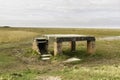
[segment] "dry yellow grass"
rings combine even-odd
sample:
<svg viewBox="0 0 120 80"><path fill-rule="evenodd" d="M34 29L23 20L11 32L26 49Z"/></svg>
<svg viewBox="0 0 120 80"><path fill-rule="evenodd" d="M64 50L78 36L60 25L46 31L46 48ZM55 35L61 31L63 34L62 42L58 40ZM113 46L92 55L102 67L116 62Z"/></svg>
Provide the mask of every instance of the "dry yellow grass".
<svg viewBox="0 0 120 80"><path fill-rule="evenodd" d="M37 35L38 35L38 34L34 32L24 31L7 31L1 30L0 33L0 43L5 42L10 42L19 41L24 39L31 38Z"/></svg>

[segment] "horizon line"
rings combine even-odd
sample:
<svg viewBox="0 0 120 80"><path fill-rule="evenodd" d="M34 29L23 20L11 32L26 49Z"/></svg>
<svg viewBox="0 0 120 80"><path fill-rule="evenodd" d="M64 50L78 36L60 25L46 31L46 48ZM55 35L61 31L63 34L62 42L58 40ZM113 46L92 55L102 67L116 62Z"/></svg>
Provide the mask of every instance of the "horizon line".
<svg viewBox="0 0 120 80"><path fill-rule="evenodd" d="M12 28L91 28L95 29L93 28L100 29L120 29L120 27L119 27L105 26L102 27L98 26L94 27L93 25L92 27L90 26L91 27L85 26L79 26L75 27L71 26L15 26L5 25ZM6 27L4 26L0 26L1 27Z"/></svg>

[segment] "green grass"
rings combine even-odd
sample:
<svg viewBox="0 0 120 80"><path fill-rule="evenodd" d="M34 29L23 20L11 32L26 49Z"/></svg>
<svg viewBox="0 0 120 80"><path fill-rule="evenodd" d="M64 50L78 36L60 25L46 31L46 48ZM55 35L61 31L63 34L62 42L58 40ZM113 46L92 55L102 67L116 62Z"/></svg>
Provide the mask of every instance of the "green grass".
<svg viewBox="0 0 120 80"><path fill-rule="evenodd" d="M42 76L59 76L64 80L120 80L120 62L119 64L120 58L120 40L102 41L96 41L96 53L92 55L88 55L86 51L86 42L78 42L77 45L77 51L73 53L70 50L68 46L68 42L67 44L63 44L63 54L55 57L52 57L51 61L42 61L39 59L39 55L34 54L34 53L31 48L32 46L32 41L34 37L37 37L43 34L57 34L55 33L62 34L80 34L93 35L97 37L97 38L101 37L112 36L120 36L120 30L105 29L52 29L26 28L0 28L0 79L2 78L6 80L33 80L37 77ZM76 57L81 59L81 61L69 63L65 63L61 62L72 57Z"/></svg>

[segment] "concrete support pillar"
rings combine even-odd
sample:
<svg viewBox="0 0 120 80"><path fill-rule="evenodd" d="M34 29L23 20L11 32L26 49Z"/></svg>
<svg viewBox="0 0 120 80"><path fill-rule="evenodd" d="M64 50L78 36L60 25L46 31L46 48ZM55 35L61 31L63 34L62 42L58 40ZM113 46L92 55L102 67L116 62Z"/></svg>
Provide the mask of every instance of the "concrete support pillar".
<svg viewBox="0 0 120 80"><path fill-rule="evenodd" d="M71 41L71 51L74 52L76 51L76 42L75 41Z"/></svg>
<svg viewBox="0 0 120 80"><path fill-rule="evenodd" d="M95 41L87 41L87 53L91 54L95 53Z"/></svg>
<svg viewBox="0 0 120 80"><path fill-rule="evenodd" d="M38 49L38 44L35 39L33 43L32 49L38 53L41 54L39 48Z"/></svg>
<svg viewBox="0 0 120 80"><path fill-rule="evenodd" d="M55 41L54 44L54 56L56 56L58 54L62 53L62 42L59 42Z"/></svg>

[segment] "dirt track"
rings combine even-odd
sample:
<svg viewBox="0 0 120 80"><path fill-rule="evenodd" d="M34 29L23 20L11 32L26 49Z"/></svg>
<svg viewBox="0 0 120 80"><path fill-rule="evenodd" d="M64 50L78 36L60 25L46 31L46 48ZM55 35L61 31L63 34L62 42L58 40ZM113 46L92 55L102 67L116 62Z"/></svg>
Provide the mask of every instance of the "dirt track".
<svg viewBox="0 0 120 80"><path fill-rule="evenodd" d="M109 37L97 38L97 40L120 40L120 36L113 36Z"/></svg>

